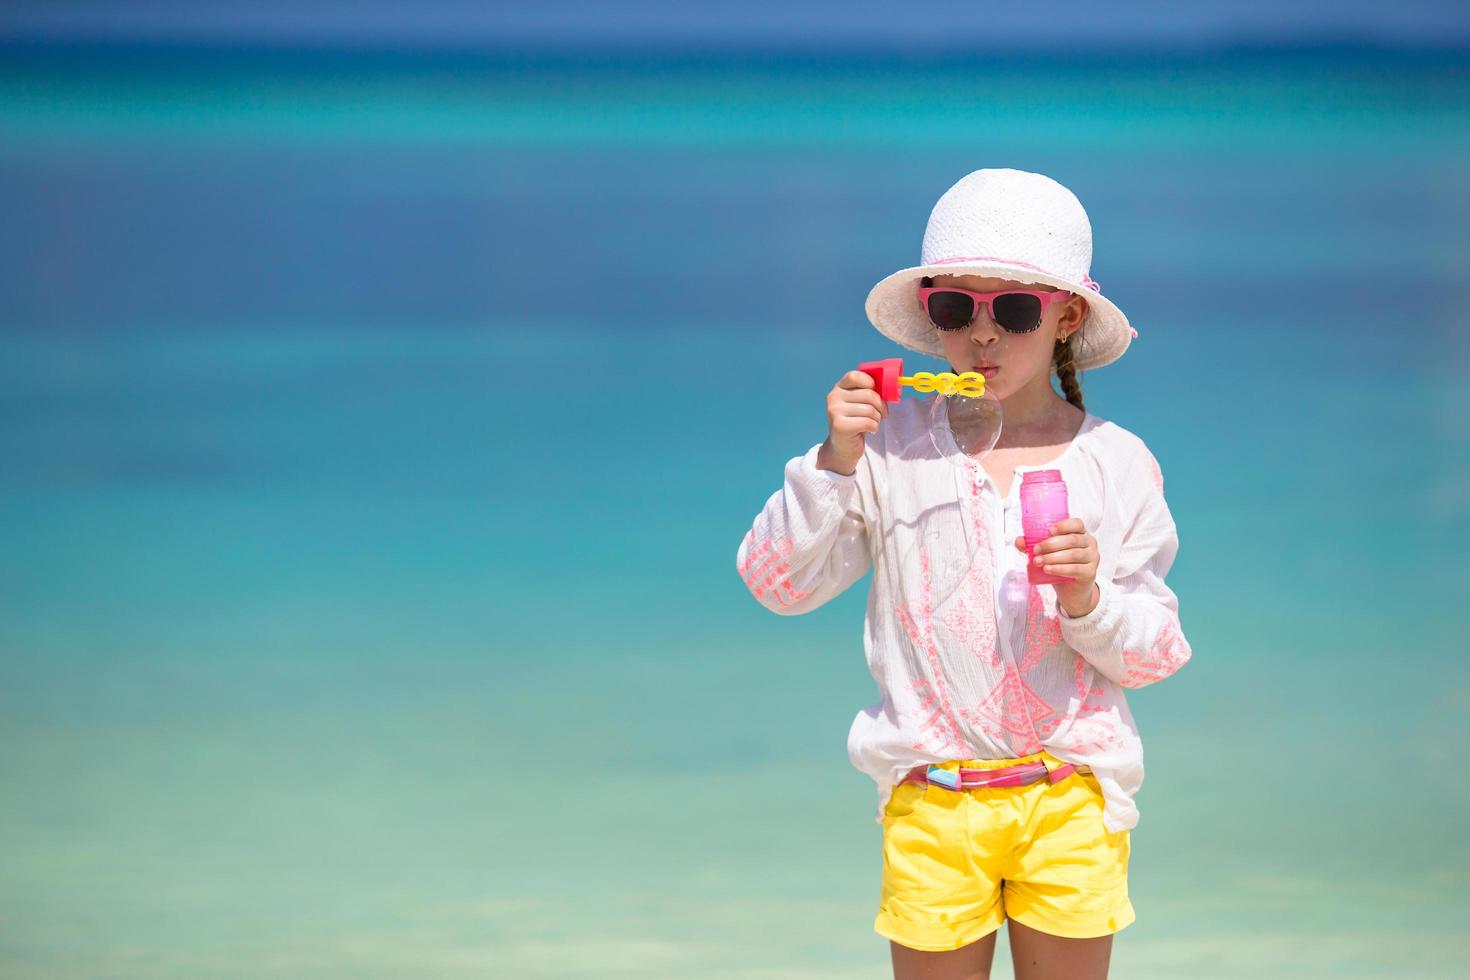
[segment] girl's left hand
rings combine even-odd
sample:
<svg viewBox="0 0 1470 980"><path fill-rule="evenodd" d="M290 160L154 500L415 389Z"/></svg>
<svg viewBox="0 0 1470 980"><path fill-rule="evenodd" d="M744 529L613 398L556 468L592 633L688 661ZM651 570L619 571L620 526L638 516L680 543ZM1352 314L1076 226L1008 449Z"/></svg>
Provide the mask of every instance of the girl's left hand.
<svg viewBox="0 0 1470 980"><path fill-rule="evenodd" d="M1075 618L1087 615L1096 607L1100 594L1096 581L1099 553L1096 539L1087 532L1081 518L1071 517L1052 525L1052 536L1042 541L1036 547L1036 555L1043 560L1037 565L1050 574L1068 577L1073 581L1055 584L1059 604L1069 617ZM1025 554L1025 537L1017 537L1014 541L1015 546Z"/></svg>

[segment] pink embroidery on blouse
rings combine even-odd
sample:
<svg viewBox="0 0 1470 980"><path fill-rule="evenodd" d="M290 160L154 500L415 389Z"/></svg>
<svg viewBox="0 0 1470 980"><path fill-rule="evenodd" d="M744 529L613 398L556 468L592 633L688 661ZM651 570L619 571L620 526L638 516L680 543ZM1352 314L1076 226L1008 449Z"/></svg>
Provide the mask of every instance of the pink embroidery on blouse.
<svg viewBox="0 0 1470 980"><path fill-rule="evenodd" d="M738 568L739 573L754 596L758 599L770 588L785 589L785 597L777 591L776 598L784 607L806 593L795 593L787 576L790 570L789 564L785 561L795 548L791 539L781 539L773 543L766 541L749 550L746 559Z"/></svg>
<svg viewBox="0 0 1470 980"><path fill-rule="evenodd" d="M1036 734L1039 739L1046 739L1051 737L1059 726L1063 717L1059 714L1055 714L1044 720L1036 726Z"/></svg>
<svg viewBox="0 0 1470 980"><path fill-rule="evenodd" d="M1062 644L1061 622L1057 610L1057 601L1054 587L1029 586L1028 590L1026 630L1024 640L1024 653L1020 669L1024 674L1034 668L1048 652Z"/></svg>
<svg viewBox="0 0 1470 980"><path fill-rule="evenodd" d="M1090 698L1104 696L1103 688L1099 686L1087 690L1075 713L1075 717L1068 731L1068 742L1072 748L1083 751L1107 753L1127 746L1119 730L1124 726L1117 707L1093 703Z"/></svg>
<svg viewBox="0 0 1470 980"><path fill-rule="evenodd" d="M1085 681L1086 673L1090 666L1082 655L1074 654L1075 659L1074 666L1075 694L1079 702L1085 702L1090 695L1099 695L1103 693L1101 687L1088 688Z"/></svg>
<svg viewBox="0 0 1470 980"><path fill-rule="evenodd" d="M1081 752L1105 754L1125 748L1128 744L1121 735L1111 713L1106 713L1108 709L1099 709L1091 713L1077 717L1069 728L1067 736L1070 748Z"/></svg>
<svg viewBox="0 0 1470 980"><path fill-rule="evenodd" d="M753 531L747 534L744 546L747 548L745 560L739 564L737 571L749 587L754 576L769 562L773 547L770 541L763 541L753 546L751 544L754 535Z"/></svg>
<svg viewBox="0 0 1470 980"><path fill-rule="evenodd" d="M1145 652L1123 649L1122 658L1129 669L1121 684L1127 687L1140 687L1162 679L1174 673L1190 659L1192 652L1176 621L1168 622L1156 637L1151 648Z"/></svg>
<svg viewBox="0 0 1470 980"><path fill-rule="evenodd" d="M919 552L922 591L919 598L898 606L896 610L900 622L913 643L926 657L932 682L924 678L916 679L911 687L923 695L918 709L929 714L919 723L924 737L912 747L923 750L922 741L932 739L939 744L932 751L966 754L969 750L955 719L951 698L944 682L944 672L933 628L931 556L926 546L920 545Z"/></svg>
<svg viewBox="0 0 1470 980"><path fill-rule="evenodd" d="M993 669L1000 670L1002 662L998 641L988 525L985 520L981 484L976 466L971 468L971 492L968 499L971 522L976 544L975 557L968 571L964 594L953 604L944 619L944 623L972 653Z"/></svg>
<svg viewBox="0 0 1470 980"><path fill-rule="evenodd" d="M1154 486L1161 495L1164 490L1164 483L1161 468L1155 456L1145 448L1145 452L1147 456L1148 460L1149 473Z"/></svg>
<svg viewBox="0 0 1470 980"><path fill-rule="evenodd" d="M788 607L807 597L810 593L806 591L795 590L790 579L783 579L772 593L777 603L783 608Z"/></svg>
<svg viewBox="0 0 1470 980"><path fill-rule="evenodd" d="M966 649L995 669L1000 669L1001 659L997 646L997 633L993 618L984 614L983 608L972 597L978 587L983 587L986 583L977 583L971 594L956 600L943 618L943 623Z"/></svg>
<svg viewBox="0 0 1470 980"><path fill-rule="evenodd" d="M969 755L967 745L954 720L948 712L948 705L942 693L942 683L939 692L926 678L916 678L910 688L920 695L918 709L921 714L928 712L919 723L921 734L919 740L911 745L913 749L944 755Z"/></svg>
<svg viewBox="0 0 1470 980"><path fill-rule="evenodd" d="M978 464L972 463L969 469L971 477L969 504L972 524L982 554L989 555L989 530L984 515L982 491L983 486L980 478Z"/></svg>
<svg viewBox="0 0 1470 980"><path fill-rule="evenodd" d="M1033 725L1055 714L1055 709L1022 680L1015 664L1006 663L1002 680L974 710L973 718L993 732L996 728L1023 739L1022 752L1027 753L1040 751ZM971 712L962 712L968 718Z"/></svg>

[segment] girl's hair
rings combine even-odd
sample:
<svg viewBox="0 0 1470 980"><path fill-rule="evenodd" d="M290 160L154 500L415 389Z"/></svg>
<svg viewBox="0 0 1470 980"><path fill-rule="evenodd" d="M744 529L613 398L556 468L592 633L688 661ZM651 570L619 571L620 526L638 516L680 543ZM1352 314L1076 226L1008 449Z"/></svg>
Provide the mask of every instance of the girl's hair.
<svg viewBox="0 0 1470 980"><path fill-rule="evenodd" d="M1076 370L1071 339L1076 334L1075 330L1065 341L1058 341L1054 346L1052 366L1056 373L1067 401L1076 407L1085 411L1083 397ZM926 276L922 278L922 286L929 287L933 285L932 277Z"/></svg>
<svg viewBox="0 0 1470 980"><path fill-rule="evenodd" d="M1083 397L1074 362L1071 338L1075 336L1075 332L1064 341L1057 341L1054 346L1053 365L1067 401L1076 407L1085 411Z"/></svg>

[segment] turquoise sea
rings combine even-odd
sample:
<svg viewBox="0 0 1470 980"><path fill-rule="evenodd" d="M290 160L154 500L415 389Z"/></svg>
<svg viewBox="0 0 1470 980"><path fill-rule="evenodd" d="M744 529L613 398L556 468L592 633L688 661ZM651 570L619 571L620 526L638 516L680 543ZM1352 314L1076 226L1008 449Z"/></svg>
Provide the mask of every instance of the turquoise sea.
<svg viewBox="0 0 1470 980"><path fill-rule="evenodd" d="M1463 296L1470 259L1470 71L1463 55L1352 49L938 62L851 56L606 59L164 50L8 50L0 66L0 976L36 978L152 977L887 978L888 942L871 931L881 869L873 787L844 754L851 716L877 698L860 647L866 581L810 615L778 618L754 602L735 573L735 548L790 459L824 437L824 392L856 361L902 354L868 325L861 303L873 282L915 260L932 202L966 171L990 165L1044 171L1077 192L1095 227L1094 276L1140 331L1125 358L1081 379L1088 409L1143 436L1161 462L1182 545L1170 577L1195 658L1179 675L1131 695L1148 754L1129 880L1138 920L1114 940L1115 978L1457 978L1470 969L1470 789L1461 752L1470 740L1463 534L1470 512L1470 351Z"/></svg>

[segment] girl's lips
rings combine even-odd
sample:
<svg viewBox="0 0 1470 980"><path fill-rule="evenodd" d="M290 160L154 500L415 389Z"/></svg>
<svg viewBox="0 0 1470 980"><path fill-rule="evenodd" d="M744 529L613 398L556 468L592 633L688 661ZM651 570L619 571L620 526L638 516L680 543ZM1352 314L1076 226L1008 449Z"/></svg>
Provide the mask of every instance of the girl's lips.
<svg viewBox="0 0 1470 980"><path fill-rule="evenodd" d="M992 366L988 367L977 367L973 369L987 377L987 378L992 377L999 371L999 366Z"/></svg>

